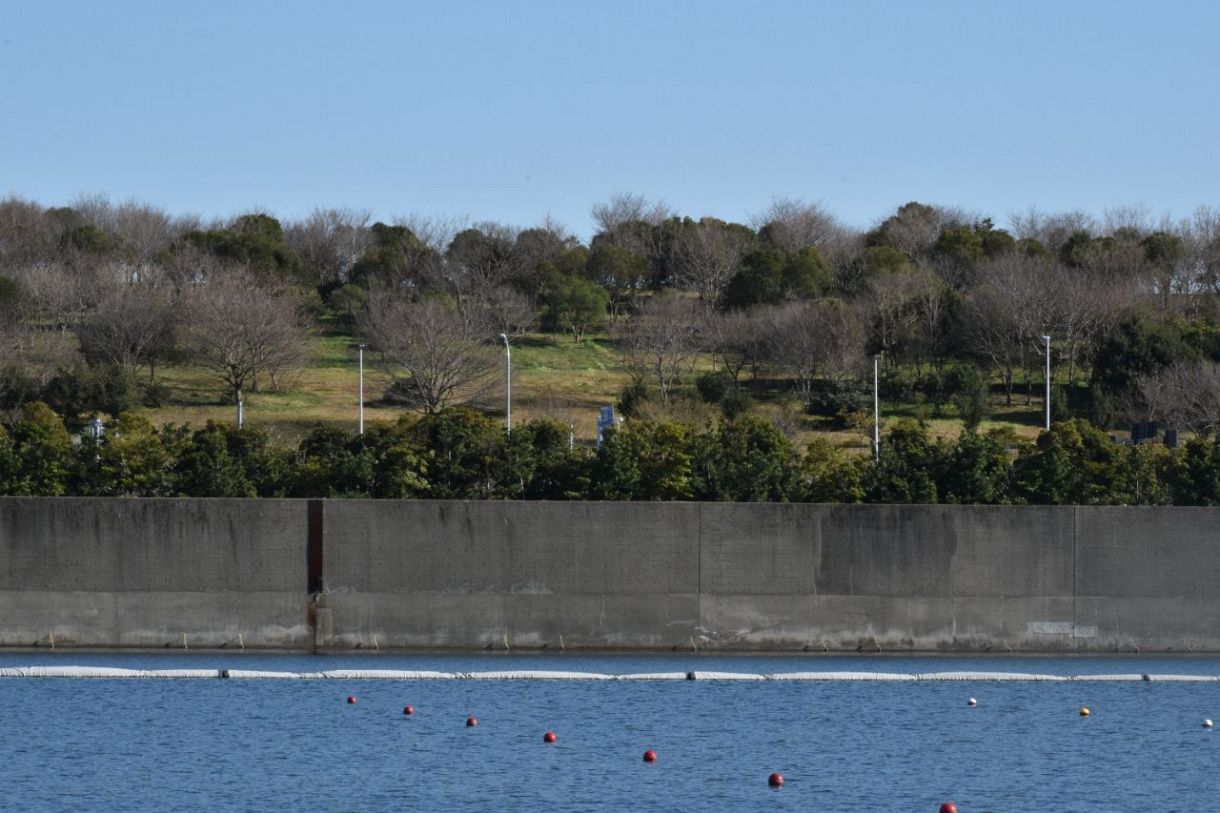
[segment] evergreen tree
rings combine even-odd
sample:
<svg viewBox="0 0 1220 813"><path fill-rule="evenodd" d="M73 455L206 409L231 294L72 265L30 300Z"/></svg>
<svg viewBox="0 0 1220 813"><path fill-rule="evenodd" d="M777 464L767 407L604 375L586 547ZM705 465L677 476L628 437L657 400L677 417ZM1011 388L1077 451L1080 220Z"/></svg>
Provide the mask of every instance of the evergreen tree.
<svg viewBox="0 0 1220 813"><path fill-rule="evenodd" d="M865 501L873 503L937 503L938 497L934 473L938 467L939 448L930 442L925 425L905 418L896 423L882 438L880 459L866 476Z"/></svg>

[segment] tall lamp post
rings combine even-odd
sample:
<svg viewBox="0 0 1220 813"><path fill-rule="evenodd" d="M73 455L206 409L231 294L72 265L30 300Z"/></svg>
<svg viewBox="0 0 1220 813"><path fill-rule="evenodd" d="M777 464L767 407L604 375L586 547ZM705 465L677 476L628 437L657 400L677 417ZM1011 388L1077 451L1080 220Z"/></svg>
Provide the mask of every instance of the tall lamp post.
<svg viewBox="0 0 1220 813"><path fill-rule="evenodd" d="M358 345L359 371L359 404L358 408L359 420L359 434L363 437L364 431L364 404L363 361L363 351L367 345L362 344Z"/></svg>
<svg viewBox="0 0 1220 813"><path fill-rule="evenodd" d="M509 339L505 333L501 333L500 337L503 341L506 351L506 432L511 434L512 423L511 414L511 348Z"/></svg>
<svg viewBox="0 0 1220 813"><path fill-rule="evenodd" d="M874 460L879 461L880 440L879 435L879 366L880 354L876 354L874 358L874 425L873 442Z"/></svg>
<svg viewBox="0 0 1220 813"><path fill-rule="evenodd" d="M1051 424L1051 370L1050 341L1051 337L1048 335L1042 335L1045 345L1045 430L1049 432Z"/></svg>

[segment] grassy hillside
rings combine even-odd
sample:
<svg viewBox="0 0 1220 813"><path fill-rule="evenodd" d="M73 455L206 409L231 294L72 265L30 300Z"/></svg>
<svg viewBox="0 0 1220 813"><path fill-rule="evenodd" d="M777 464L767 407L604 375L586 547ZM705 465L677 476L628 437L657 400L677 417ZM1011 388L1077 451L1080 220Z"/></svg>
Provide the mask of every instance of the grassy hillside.
<svg viewBox="0 0 1220 813"><path fill-rule="evenodd" d="M609 337L597 334L577 344L569 338L539 334L522 338L513 344L513 422L545 417L572 424L577 439L593 439L598 406L615 403L628 380ZM245 396L245 417L248 424L260 426L282 441L293 441L321 423L354 430L357 424L358 380L357 351L350 335L323 335L311 339L309 364L286 381L280 392L267 390ZM203 369L185 366L158 368L158 381L170 388L170 400L164 406L140 410L156 423L179 422L202 424L209 420L234 421L235 407L221 401L222 386ZM868 449L872 422L858 429L828 431L816 420L783 403L784 382L773 382L752 409L771 418L803 442L819 433L843 445ZM982 428L1007 427L1021 437L1035 437L1041 426L1041 400L1026 407L1024 394L1014 399L1014 407L1005 408L999 394L993 397L993 415ZM365 422L393 421L405 410L381 404L381 398L392 378L371 353L365 355ZM962 426L950 405L939 418L931 418L931 408L913 403L882 403L882 418L923 417L935 435L956 436ZM693 393L679 398L668 410L652 404L646 410L650 417L673 417L700 423L717 418L718 409L699 402ZM504 393L502 377L477 406L495 415L503 415ZM711 359L701 359L696 369L712 369Z"/></svg>

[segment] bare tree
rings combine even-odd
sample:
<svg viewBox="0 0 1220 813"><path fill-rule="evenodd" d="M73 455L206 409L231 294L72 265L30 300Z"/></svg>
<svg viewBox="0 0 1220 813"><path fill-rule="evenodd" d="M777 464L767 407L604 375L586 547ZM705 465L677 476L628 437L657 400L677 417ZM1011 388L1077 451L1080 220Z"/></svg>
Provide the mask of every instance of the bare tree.
<svg viewBox="0 0 1220 813"><path fill-rule="evenodd" d="M34 344L33 328L24 316L22 309L22 294L20 285L8 277L0 277L0 370L22 366L30 361L29 356Z"/></svg>
<svg viewBox="0 0 1220 813"><path fill-rule="evenodd" d="M866 336L865 323L859 305L836 300L821 301L821 321L826 327L825 340L822 347L821 356L824 375L833 380L840 381L860 376L866 366Z"/></svg>
<svg viewBox="0 0 1220 813"><path fill-rule="evenodd" d="M368 227L371 219L370 211L347 208L313 209L303 221L289 224L284 233L285 243L300 255L306 266L315 273L315 285L333 287L346 283L352 268L374 241Z"/></svg>
<svg viewBox="0 0 1220 813"><path fill-rule="evenodd" d="M503 333L509 336L520 336L532 329L536 322L536 309L527 296L514 288L504 285L486 291L480 291L468 301L467 306L472 312L475 321L485 324L492 335Z"/></svg>
<svg viewBox="0 0 1220 813"><path fill-rule="evenodd" d="M104 194L80 197L72 206L87 220L100 229L127 253L134 263L145 263L170 246L175 237L189 229L189 223L177 222L162 210L154 206L134 200L115 205Z"/></svg>
<svg viewBox="0 0 1220 813"><path fill-rule="evenodd" d="M121 278L122 274L112 266L104 269L94 265L76 267L60 262L41 262L18 267L11 276L23 289L26 316L61 331L69 331L78 325L100 300Z"/></svg>
<svg viewBox="0 0 1220 813"><path fill-rule="evenodd" d="M838 262L856 235L844 226L820 203L811 203L797 199L778 197L773 199L768 207L752 219L752 224L765 242L782 251L793 252L808 247L816 247L833 262Z"/></svg>
<svg viewBox="0 0 1220 813"><path fill-rule="evenodd" d="M938 284L930 274L896 272L876 275L867 281L865 294L861 299L868 313L872 330L872 344L889 358L896 356L912 338L914 330L920 319L919 302Z"/></svg>
<svg viewBox="0 0 1220 813"><path fill-rule="evenodd" d="M1195 432L1203 436L1215 435L1220 427L1220 364L1210 361L1198 362L1179 362L1154 374L1137 377L1135 389L1143 417L1164 421L1170 426Z"/></svg>
<svg viewBox="0 0 1220 813"><path fill-rule="evenodd" d="M898 208L895 214L881 222L875 230L887 243L913 259L926 254L946 227L968 224L979 219L959 210L913 202L909 202Z"/></svg>
<svg viewBox="0 0 1220 813"><path fill-rule="evenodd" d="M651 377L655 380L663 403L668 404L671 392L691 370L698 353L698 335L701 324L701 306L694 300L674 295L658 295L643 305L629 321L621 321L616 325L614 334L623 355L625 369L634 381L641 382Z"/></svg>
<svg viewBox="0 0 1220 813"><path fill-rule="evenodd" d="M1192 318L1199 318L1204 313L1213 314L1220 301L1220 210L1212 207L1200 207L1179 225L1177 230L1183 245L1182 272L1186 282L1185 291L1190 295L1184 298L1190 306Z"/></svg>
<svg viewBox="0 0 1220 813"><path fill-rule="evenodd" d="M617 247L645 259L653 286L669 281L670 242L674 229L665 227L675 220L673 212L662 202L649 203L645 198L635 195L615 195L609 204L594 206L592 215L600 230L590 243L595 254L605 244Z"/></svg>
<svg viewBox="0 0 1220 813"><path fill-rule="evenodd" d="M726 312L715 312L704 315L703 343L733 380L734 384L739 383L741 374L747 366L756 371L758 363L765 357L767 349L767 312L758 309L744 310L739 309Z"/></svg>
<svg viewBox="0 0 1220 813"><path fill-rule="evenodd" d="M1078 211L1048 214L1032 207L1025 212L1009 215L1009 222L1014 237L1019 240L1034 240L1053 253L1058 253L1072 236L1077 233L1094 234L1098 229L1095 219L1086 213Z"/></svg>
<svg viewBox="0 0 1220 813"><path fill-rule="evenodd" d="M634 223L645 223L653 226L658 225L673 216L672 210L662 201L651 202L642 195L627 193L615 193L607 203L597 204L592 207L591 215L598 230L605 234L615 234L624 226Z"/></svg>
<svg viewBox="0 0 1220 813"><path fill-rule="evenodd" d="M452 216L426 215L415 213L403 216L396 216L393 220L393 225L406 227L428 248L438 255L443 255L457 234L469 227L470 219L468 215Z"/></svg>
<svg viewBox="0 0 1220 813"><path fill-rule="evenodd" d="M797 391L805 405L811 402L814 381L822 374L836 379L856 374L860 369L864 354L864 332L859 314L851 307L839 301L826 300L814 302L794 302L772 308L767 314L767 343L769 359L793 376Z"/></svg>
<svg viewBox="0 0 1220 813"><path fill-rule="evenodd" d="M1049 311L1049 331L1061 345L1061 358L1068 363L1068 382L1074 383L1077 370L1086 358L1090 357L1099 339L1128 313L1138 298L1138 279L1131 277L1115 277L1092 268L1070 269L1058 263L1047 265L1037 277L1036 284L1041 292L1039 298Z"/></svg>
<svg viewBox="0 0 1220 813"><path fill-rule="evenodd" d="M677 235L672 251L672 263L678 287L696 292L707 309L717 305L725 288L739 269L742 259L750 248L751 241L745 229L735 229L721 221L705 218L699 223L682 228Z"/></svg>
<svg viewBox="0 0 1220 813"><path fill-rule="evenodd" d="M46 215L44 209L36 203L14 196L0 200L0 269L14 270L22 266L52 260L55 256L58 229Z"/></svg>
<svg viewBox="0 0 1220 813"><path fill-rule="evenodd" d="M186 291L200 285L204 285L214 278L228 273L232 270L228 262L205 250L191 245L178 245L159 263L145 265L135 269L135 273L127 278L127 281L168 285L172 287L181 295Z"/></svg>
<svg viewBox="0 0 1220 813"><path fill-rule="evenodd" d="M558 263L563 255L580 245L576 237L571 234L565 226L548 215L537 226L523 230L516 235L514 250L523 268L530 272L543 262Z"/></svg>
<svg viewBox="0 0 1220 813"><path fill-rule="evenodd" d="M1093 273L1096 278L1101 280L1106 284L1124 284L1128 282L1137 282L1148 291L1155 289L1155 282L1149 279L1149 269L1144 250L1138 241L1125 239L1121 240L1098 241L1086 253L1080 267Z"/></svg>
<svg viewBox="0 0 1220 813"><path fill-rule="evenodd" d="M470 402L486 391L498 366L499 354L489 341L492 337L486 323L443 302L435 300L411 301L383 290L369 297L368 306L358 319L361 331L381 354L385 364L409 395L412 405L427 413L433 413L453 404Z"/></svg>
<svg viewBox="0 0 1220 813"><path fill-rule="evenodd" d="M1145 205L1137 206L1114 206L1108 207L1103 211L1101 231L1106 234L1113 235L1125 233L1140 237L1152 230L1152 219L1151 210Z"/></svg>
<svg viewBox="0 0 1220 813"><path fill-rule="evenodd" d="M914 333L910 349L919 374L924 361L930 361L934 369L941 370L949 350L947 343L951 304L951 295L948 286L930 269L919 267L914 274L922 279L922 284L916 287L911 303L914 315Z"/></svg>
<svg viewBox="0 0 1220 813"><path fill-rule="evenodd" d="M515 250L517 231L508 226L494 223L480 223L457 234L448 247L445 257L445 276L460 308L464 308L466 298L485 301L495 289L512 283L520 278L524 270L520 255Z"/></svg>
<svg viewBox="0 0 1220 813"><path fill-rule="evenodd" d="M1027 385L1031 382L1032 369L1041 352L1041 336L1051 331L1054 321L1053 302L1046 283L1054 268L1053 261L1017 253L1009 253L989 260L980 267L978 285L968 293L963 302L963 320L965 332L972 351L988 360L1000 376L1005 387L1006 403L1011 406L1015 370L1024 370Z"/></svg>
<svg viewBox="0 0 1220 813"><path fill-rule="evenodd" d="M144 283L123 284L110 290L77 328L82 353L90 360L123 367L133 373L141 366L148 366L150 384L155 380L155 368L157 361L164 358L173 348L179 317L178 303L171 288Z"/></svg>
<svg viewBox="0 0 1220 813"><path fill-rule="evenodd" d="M211 276L205 283L193 287L186 301L185 344L197 361L223 382L235 403L245 391L257 391L260 375L267 375L275 389L279 388L281 376L301 365L306 357L306 340L310 327L307 318L295 299L283 290L260 287L248 271L231 271Z"/></svg>

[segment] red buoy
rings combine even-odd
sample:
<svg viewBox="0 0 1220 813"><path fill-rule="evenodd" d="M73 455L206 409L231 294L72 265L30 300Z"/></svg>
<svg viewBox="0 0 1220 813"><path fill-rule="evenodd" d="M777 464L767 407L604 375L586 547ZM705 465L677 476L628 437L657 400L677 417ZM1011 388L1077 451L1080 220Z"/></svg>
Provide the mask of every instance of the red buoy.
<svg viewBox="0 0 1220 813"><path fill-rule="evenodd" d="M643 761L649 763L655 763L657 760L657 754L653 749L649 749L644 752L643 757Z"/></svg>
<svg viewBox="0 0 1220 813"><path fill-rule="evenodd" d="M356 696L348 696L346 700L347 704L356 704L357 700Z"/></svg>
<svg viewBox="0 0 1220 813"><path fill-rule="evenodd" d="M939 809L939 813L957 813L957 808L955 804L951 801L946 802L942 803Z"/></svg>
<svg viewBox="0 0 1220 813"><path fill-rule="evenodd" d="M544 743L554 743L558 740L556 734L552 731L547 731L544 735Z"/></svg>
<svg viewBox="0 0 1220 813"><path fill-rule="evenodd" d="M778 772L772 772L768 778L768 786L776 788L784 786L784 777Z"/></svg>
<svg viewBox="0 0 1220 813"><path fill-rule="evenodd" d="M466 727L474 727L478 725L478 720L473 716L469 716L466 721Z"/></svg>
<svg viewBox="0 0 1220 813"><path fill-rule="evenodd" d="M403 714L409 716L414 714L415 710L412 705L409 704L404 706L403 710Z"/></svg>

